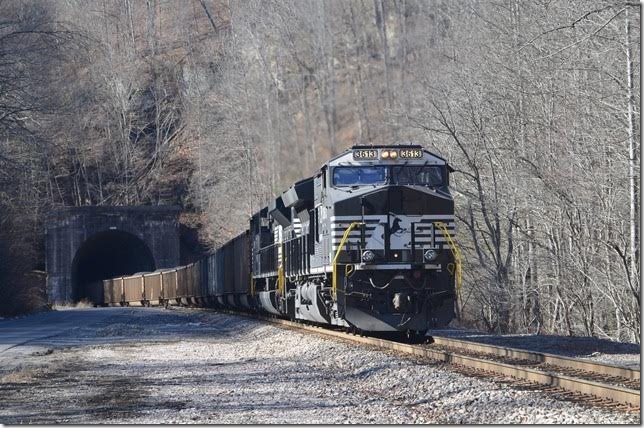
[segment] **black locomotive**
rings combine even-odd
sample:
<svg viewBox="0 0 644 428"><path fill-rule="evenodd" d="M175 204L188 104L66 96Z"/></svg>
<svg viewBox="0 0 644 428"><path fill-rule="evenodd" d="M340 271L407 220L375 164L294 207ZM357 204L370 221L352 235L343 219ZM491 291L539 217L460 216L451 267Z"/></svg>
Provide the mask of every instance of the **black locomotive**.
<svg viewBox="0 0 644 428"><path fill-rule="evenodd" d="M315 175L296 183L251 218L249 229L197 263L171 270L135 275L104 281L104 302L108 304L197 304L253 310L297 320L334 325L367 332L401 332L409 334L423 334L428 328L444 326L453 320L460 260L454 240L455 230L453 200L448 188L451 169L444 159L415 145L355 146L327 162Z"/></svg>

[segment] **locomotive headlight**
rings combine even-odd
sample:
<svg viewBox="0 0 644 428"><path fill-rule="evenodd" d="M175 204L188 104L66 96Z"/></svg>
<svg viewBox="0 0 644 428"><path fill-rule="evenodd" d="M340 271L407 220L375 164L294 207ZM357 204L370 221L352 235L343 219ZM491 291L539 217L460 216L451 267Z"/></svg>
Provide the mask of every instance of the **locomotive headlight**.
<svg viewBox="0 0 644 428"><path fill-rule="evenodd" d="M436 260L438 257L438 253L436 250L432 249L429 249L424 252L424 257L426 261L430 262Z"/></svg>
<svg viewBox="0 0 644 428"><path fill-rule="evenodd" d="M381 152L381 159L388 159L390 154L389 151L385 150L384 150L382 151Z"/></svg>
<svg viewBox="0 0 644 428"><path fill-rule="evenodd" d="M394 150L393 150L389 152L389 157L392 159L396 159L398 156L398 152Z"/></svg>
<svg viewBox="0 0 644 428"><path fill-rule="evenodd" d="M362 260L365 262L370 262L374 260L375 258L375 254L373 251L367 250L362 253Z"/></svg>

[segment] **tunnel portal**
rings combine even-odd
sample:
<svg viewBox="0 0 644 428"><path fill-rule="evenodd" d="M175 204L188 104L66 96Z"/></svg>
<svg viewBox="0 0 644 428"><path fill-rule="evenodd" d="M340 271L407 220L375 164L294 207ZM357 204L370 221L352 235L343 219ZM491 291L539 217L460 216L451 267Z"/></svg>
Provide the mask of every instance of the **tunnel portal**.
<svg viewBox="0 0 644 428"><path fill-rule="evenodd" d="M50 212L46 220L46 248L47 292L50 303L60 304L77 302L84 299L97 303L102 303L102 279L158 269L174 267L180 264L179 233L179 223L178 219L180 208L175 206L102 206L65 208Z"/></svg>
<svg viewBox="0 0 644 428"><path fill-rule="evenodd" d="M155 270L154 257L144 241L129 233L118 230L108 230L96 234L87 239L77 251L72 264L72 292L74 301L88 300L97 305L103 303L102 290L102 280L109 278L141 272L150 272Z"/></svg>

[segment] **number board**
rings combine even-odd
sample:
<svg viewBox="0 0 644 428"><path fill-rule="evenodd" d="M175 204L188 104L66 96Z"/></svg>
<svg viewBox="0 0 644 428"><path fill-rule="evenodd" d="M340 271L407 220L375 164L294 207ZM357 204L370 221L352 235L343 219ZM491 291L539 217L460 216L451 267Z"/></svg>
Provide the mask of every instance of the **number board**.
<svg viewBox="0 0 644 428"><path fill-rule="evenodd" d="M373 160L378 159L378 151L375 149L357 149L353 151L353 156L355 160Z"/></svg>
<svg viewBox="0 0 644 428"><path fill-rule="evenodd" d="M419 159L423 157L423 151L420 149L401 149L400 152L400 158L403 159Z"/></svg>

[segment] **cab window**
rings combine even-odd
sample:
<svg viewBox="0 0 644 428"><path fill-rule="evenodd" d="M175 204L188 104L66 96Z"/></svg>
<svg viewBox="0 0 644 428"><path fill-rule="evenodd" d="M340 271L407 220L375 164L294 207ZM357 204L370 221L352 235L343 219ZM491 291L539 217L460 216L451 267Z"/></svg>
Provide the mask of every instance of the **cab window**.
<svg viewBox="0 0 644 428"><path fill-rule="evenodd" d="M442 167L436 166L394 166L392 169L392 184L405 185L421 185L434 187L435 186L441 186L443 182L443 178Z"/></svg>
<svg viewBox="0 0 644 428"><path fill-rule="evenodd" d="M336 186L350 186L371 185L384 184L387 180L387 167L381 166L365 166L363 167L337 167L333 169L333 184Z"/></svg>

